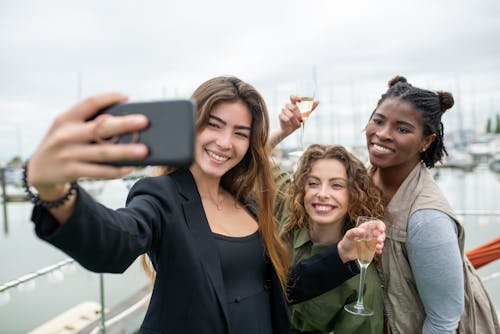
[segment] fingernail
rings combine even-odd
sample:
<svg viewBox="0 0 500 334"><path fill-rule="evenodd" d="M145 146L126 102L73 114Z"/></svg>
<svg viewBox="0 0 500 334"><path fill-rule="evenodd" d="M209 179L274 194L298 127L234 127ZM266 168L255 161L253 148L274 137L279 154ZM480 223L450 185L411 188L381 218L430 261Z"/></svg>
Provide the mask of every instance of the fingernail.
<svg viewBox="0 0 500 334"><path fill-rule="evenodd" d="M148 118L146 116L139 114L135 115L132 115L132 121L137 124L143 124L144 122L148 122Z"/></svg>
<svg viewBox="0 0 500 334"><path fill-rule="evenodd" d="M132 167L122 167L121 170L122 175L125 175L130 173L135 169Z"/></svg>
<svg viewBox="0 0 500 334"><path fill-rule="evenodd" d="M132 149L132 153L137 156L143 156L148 153L146 152L148 151L146 146L142 144L138 144L140 145L134 145Z"/></svg>

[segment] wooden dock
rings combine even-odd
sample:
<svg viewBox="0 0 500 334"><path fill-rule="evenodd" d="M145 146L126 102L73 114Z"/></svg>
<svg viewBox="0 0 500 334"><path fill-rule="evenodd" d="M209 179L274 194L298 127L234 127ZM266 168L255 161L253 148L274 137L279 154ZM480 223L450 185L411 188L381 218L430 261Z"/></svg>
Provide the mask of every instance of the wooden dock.
<svg viewBox="0 0 500 334"><path fill-rule="evenodd" d="M99 303L91 301L87 301L79 304L56 317L27 333L30 334L47 334L51 333L56 334L74 334L79 333L90 324L100 319L101 307Z"/></svg>
<svg viewBox="0 0 500 334"><path fill-rule="evenodd" d="M101 305L94 301L86 301L77 305L29 332L28 334L96 334L101 333ZM149 302L152 287L148 284L128 298L114 307L105 309L106 334L114 334L133 333L137 331L142 321Z"/></svg>

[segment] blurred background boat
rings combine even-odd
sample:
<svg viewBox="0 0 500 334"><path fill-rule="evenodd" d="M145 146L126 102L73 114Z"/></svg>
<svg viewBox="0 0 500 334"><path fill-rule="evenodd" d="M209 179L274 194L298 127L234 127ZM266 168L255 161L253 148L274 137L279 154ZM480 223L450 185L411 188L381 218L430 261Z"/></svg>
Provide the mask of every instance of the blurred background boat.
<svg viewBox="0 0 500 334"><path fill-rule="evenodd" d="M491 160L489 163L489 167L493 172L500 173L500 153L497 153Z"/></svg>

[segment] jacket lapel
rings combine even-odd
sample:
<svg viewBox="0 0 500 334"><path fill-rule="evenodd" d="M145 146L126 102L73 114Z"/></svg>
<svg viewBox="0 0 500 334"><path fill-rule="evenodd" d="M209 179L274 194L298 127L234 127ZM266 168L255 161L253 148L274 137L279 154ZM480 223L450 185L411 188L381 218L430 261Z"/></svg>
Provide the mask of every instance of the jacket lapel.
<svg viewBox="0 0 500 334"><path fill-rule="evenodd" d="M193 236L198 253L203 266L208 275L213 286L221 308L223 312L227 327L229 328L228 318L228 314L225 303L226 299L219 254L218 255L217 246L213 238L194 179L189 171L178 171L171 175L176 183L180 194L185 198L185 202L181 203L182 208L187 225Z"/></svg>

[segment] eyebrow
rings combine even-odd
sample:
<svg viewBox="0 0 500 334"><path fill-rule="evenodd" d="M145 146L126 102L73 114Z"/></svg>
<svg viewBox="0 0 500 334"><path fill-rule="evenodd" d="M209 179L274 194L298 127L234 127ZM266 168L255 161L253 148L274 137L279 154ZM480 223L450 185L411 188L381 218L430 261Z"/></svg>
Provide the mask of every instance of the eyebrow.
<svg viewBox="0 0 500 334"><path fill-rule="evenodd" d="M225 125L227 125L227 122L222 119L218 117L213 115L209 115L209 118L212 118L220 122ZM236 125L235 127L236 129L245 130L251 131L251 127L240 125Z"/></svg>
<svg viewBox="0 0 500 334"><path fill-rule="evenodd" d="M416 129L416 128L413 124L409 122L399 120L395 122L399 125L403 125L409 127L413 128L411 129ZM387 119L385 115L378 113L374 113L374 117L375 116L385 119L383 120Z"/></svg>
<svg viewBox="0 0 500 334"><path fill-rule="evenodd" d="M348 180L344 178L340 177L333 177L328 180L329 182L333 181L337 181L339 180L343 181L348 182ZM308 178L312 178L318 180L319 182L320 178L318 177L313 175L309 175Z"/></svg>

